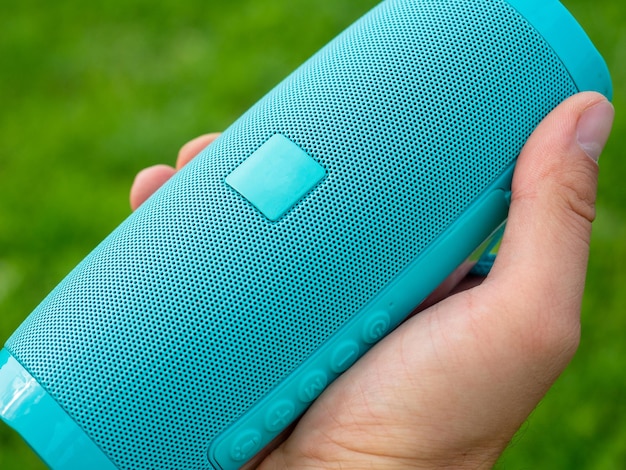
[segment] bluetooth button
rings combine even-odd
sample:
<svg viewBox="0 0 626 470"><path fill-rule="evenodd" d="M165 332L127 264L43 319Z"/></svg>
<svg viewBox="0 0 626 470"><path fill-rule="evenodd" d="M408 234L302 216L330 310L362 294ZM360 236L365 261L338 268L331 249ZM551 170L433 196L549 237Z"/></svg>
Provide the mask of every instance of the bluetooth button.
<svg viewBox="0 0 626 470"><path fill-rule="evenodd" d="M253 429L249 429L240 433L233 442L231 446L230 456L234 461L241 462L249 460L251 458L260 450L262 437L260 433Z"/></svg>

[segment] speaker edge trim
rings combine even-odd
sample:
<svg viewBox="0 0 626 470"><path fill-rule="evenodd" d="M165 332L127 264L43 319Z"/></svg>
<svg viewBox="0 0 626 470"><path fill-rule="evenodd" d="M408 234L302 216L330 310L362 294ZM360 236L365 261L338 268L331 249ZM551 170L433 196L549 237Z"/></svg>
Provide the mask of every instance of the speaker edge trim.
<svg viewBox="0 0 626 470"><path fill-rule="evenodd" d="M0 419L17 432L43 461L50 467L56 470L72 470L88 462L92 470L116 470L117 468L101 450L55 400L6 348L1 348L0 353ZM43 415L46 419L45 425L40 419Z"/></svg>
<svg viewBox="0 0 626 470"><path fill-rule="evenodd" d="M583 28L561 2L554 0L547 2L543 0L506 0L508 4L518 12L543 37L546 42L554 51L568 71L579 91L596 91L611 99L613 94L612 83L609 71L605 61Z"/></svg>

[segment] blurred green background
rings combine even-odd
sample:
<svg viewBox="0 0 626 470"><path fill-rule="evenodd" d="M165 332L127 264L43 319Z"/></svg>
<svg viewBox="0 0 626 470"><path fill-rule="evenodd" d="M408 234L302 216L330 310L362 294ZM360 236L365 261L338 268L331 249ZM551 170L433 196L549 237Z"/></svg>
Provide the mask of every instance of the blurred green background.
<svg viewBox="0 0 626 470"><path fill-rule="evenodd" d="M135 173L145 166L163 162L173 163L180 144L199 134L224 128L302 61L377 2L373 0L228 0L200 1L94 0L89 2L70 0L47 2L26 0L0 3L0 338L3 342L52 287L129 213L127 193ZM626 162L622 156L622 142L626 137L623 109L626 89L626 3L614 1L564 0L585 27L610 65L615 85L616 129L602 158L598 208L583 313L583 340L576 359L519 433L499 463L500 469L611 469L626 468L626 307ZM44 467L21 440L5 426L0 426L0 469L40 469Z"/></svg>

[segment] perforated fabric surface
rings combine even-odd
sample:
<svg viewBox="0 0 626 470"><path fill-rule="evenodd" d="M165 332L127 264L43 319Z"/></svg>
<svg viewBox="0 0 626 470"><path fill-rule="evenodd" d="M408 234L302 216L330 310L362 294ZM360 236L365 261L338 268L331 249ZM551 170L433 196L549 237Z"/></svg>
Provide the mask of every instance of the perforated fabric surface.
<svg viewBox="0 0 626 470"><path fill-rule="evenodd" d="M548 111L576 90L564 67L538 34L503 0L386 1L300 68L235 123L219 139L117 229L51 293L11 338L6 346L75 419L120 469L210 469L206 454L210 441L298 365L436 238L518 154L529 134ZM327 176L310 194L277 222L271 222L224 182L225 177L274 134L282 133L326 168Z"/></svg>

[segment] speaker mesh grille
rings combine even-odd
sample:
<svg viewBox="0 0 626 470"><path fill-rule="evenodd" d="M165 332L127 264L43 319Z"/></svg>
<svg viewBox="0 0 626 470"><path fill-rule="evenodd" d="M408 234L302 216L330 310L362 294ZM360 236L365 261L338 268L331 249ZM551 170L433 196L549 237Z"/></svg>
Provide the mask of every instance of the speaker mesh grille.
<svg viewBox="0 0 626 470"><path fill-rule="evenodd" d="M490 0L387 1L307 62L234 124L224 135L117 229L50 294L7 343L9 348L121 469L210 469L205 452L212 439L291 371L373 296L467 207L479 192L511 162L543 115L576 90L564 67L538 34L504 1ZM276 132L285 135L325 167L328 177L283 218L273 224L223 182L226 176Z"/></svg>

